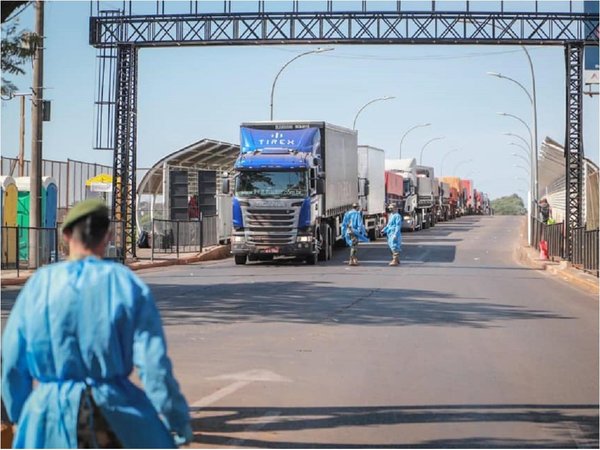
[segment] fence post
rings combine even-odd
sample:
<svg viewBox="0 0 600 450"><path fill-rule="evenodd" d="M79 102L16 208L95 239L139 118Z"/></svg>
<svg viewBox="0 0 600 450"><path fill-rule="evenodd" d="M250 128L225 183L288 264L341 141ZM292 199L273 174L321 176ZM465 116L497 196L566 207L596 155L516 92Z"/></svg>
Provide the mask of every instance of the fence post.
<svg viewBox="0 0 600 450"><path fill-rule="evenodd" d="M198 225L199 223L199 233L200 253L202 253L203 249L203 216L202 214L199 218Z"/></svg>
<svg viewBox="0 0 600 450"><path fill-rule="evenodd" d="M153 263L154 258L154 254L155 236L155 225L154 218L152 218L151 223L151 230L150 234L151 240L151 260Z"/></svg>
<svg viewBox="0 0 600 450"><path fill-rule="evenodd" d="M177 259L179 259L179 233L180 229L179 226L180 222L178 221L176 221L176 236L175 240L176 246L176 251Z"/></svg>

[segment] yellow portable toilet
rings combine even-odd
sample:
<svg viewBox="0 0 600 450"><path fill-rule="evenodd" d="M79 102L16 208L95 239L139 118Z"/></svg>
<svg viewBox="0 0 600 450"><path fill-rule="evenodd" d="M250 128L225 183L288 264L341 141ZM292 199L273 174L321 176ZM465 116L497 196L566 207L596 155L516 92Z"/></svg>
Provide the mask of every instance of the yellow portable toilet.
<svg viewBox="0 0 600 450"><path fill-rule="evenodd" d="M17 203L18 193L17 186L14 179L9 176L0 176L0 210L2 230L2 267L6 268L10 267L16 263L16 256L18 247L16 226L17 224Z"/></svg>

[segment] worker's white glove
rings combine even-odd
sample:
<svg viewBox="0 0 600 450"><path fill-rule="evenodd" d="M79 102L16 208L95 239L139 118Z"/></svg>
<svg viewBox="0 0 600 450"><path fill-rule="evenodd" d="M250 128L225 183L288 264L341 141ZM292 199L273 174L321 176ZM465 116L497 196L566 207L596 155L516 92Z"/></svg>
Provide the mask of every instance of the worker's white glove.
<svg viewBox="0 0 600 450"><path fill-rule="evenodd" d="M175 444L178 446L184 445L189 443L192 442L194 436L193 435L193 431L190 425L191 424L186 424L186 426L184 430L180 433L175 433L174 438Z"/></svg>

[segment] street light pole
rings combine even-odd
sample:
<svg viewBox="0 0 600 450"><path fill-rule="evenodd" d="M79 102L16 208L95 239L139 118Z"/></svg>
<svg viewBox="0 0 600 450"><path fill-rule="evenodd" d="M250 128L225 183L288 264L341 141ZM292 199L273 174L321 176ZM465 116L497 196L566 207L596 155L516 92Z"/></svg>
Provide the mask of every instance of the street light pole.
<svg viewBox="0 0 600 450"><path fill-rule="evenodd" d="M515 137L522 141L528 148L528 152L532 153L531 152L531 143L526 140L526 139L519 135L514 133L507 132L502 134L505 134L503 135Z"/></svg>
<svg viewBox="0 0 600 450"><path fill-rule="evenodd" d="M44 0L35 0L35 30L38 40L33 58L32 117L31 116L32 130L31 165L30 180L30 216L29 269L38 268L39 260L39 237L36 228L41 227L41 195L42 161L43 101L43 59L44 37Z"/></svg>
<svg viewBox="0 0 600 450"><path fill-rule="evenodd" d="M530 161L528 159L521 155L517 153L512 153L512 156L514 156L522 160L528 165L530 166Z"/></svg>
<svg viewBox="0 0 600 450"><path fill-rule="evenodd" d="M443 176L443 170L444 162L448 155L449 155L454 152L461 150L457 148L458 149L453 149L447 152L442 158L440 168L440 176Z"/></svg>
<svg viewBox="0 0 600 450"><path fill-rule="evenodd" d="M374 103L380 101L390 100L396 98L393 96L384 96L386 97L377 98L370 101L363 105L357 113L354 118L353 124L353 128L351 129L355 130L356 128L356 122L358 118L358 117L365 108Z"/></svg>
<svg viewBox="0 0 600 450"><path fill-rule="evenodd" d="M19 142L18 165L18 176L22 178L25 174L24 169L24 159L25 137L25 109L26 111L25 97L34 95L31 93L14 93L9 98L20 97L20 119Z"/></svg>
<svg viewBox="0 0 600 450"><path fill-rule="evenodd" d="M457 163L455 167L453 172L454 176L456 176L458 172L458 167L459 167L464 164L466 164L474 161L473 160L471 157L471 159L465 160L463 160Z"/></svg>
<svg viewBox="0 0 600 450"><path fill-rule="evenodd" d="M306 55L320 53L328 51L334 50L334 48L318 48L318 49L305 52L300 54L296 56L290 60L280 69L275 78L272 84L271 94L270 99L270 120L273 121L273 114L274 92L276 83L280 75L284 69L294 61Z"/></svg>
<svg viewBox="0 0 600 450"><path fill-rule="evenodd" d="M529 153L527 149L522 145L517 143L512 142L508 144L511 145L512 145L522 150L523 151L522 153L527 157L527 161L530 166L531 164L531 158Z"/></svg>
<svg viewBox="0 0 600 450"><path fill-rule="evenodd" d="M424 123L426 124L422 124L416 125L411 128L407 131L405 132L400 141L399 148L399 159L402 159L402 144L404 139L409 132L415 129L422 127L426 127L431 125L431 123Z"/></svg>
<svg viewBox="0 0 600 450"><path fill-rule="evenodd" d="M419 161L420 166L422 164L422 160L424 149L430 144L435 141L444 139L445 137L443 136L441 137L437 137L433 138L425 143L421 149Z"/></svg>

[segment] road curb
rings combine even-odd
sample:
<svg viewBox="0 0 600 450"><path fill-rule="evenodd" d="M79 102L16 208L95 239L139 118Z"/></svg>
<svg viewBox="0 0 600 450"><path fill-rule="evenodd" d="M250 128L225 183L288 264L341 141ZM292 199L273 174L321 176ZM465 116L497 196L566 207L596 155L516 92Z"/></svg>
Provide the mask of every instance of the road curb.
<svg viewBox="0 0 600 450"><path fill-rule="evenodd" d="M519 247L515 249L515 259L523 265L539 270L546 271L554 277L557 277L567 282L588 292L599 295L599 280L595 277L575 268L567 261L563 261L557 262L549 260L541 260L537 257L539 253L534 249L529 247L522 243Z"/></svg>
<svg viewBox="0 0 600 450"><path fill-rule="evenodd" d="M146 262L137 262L127 263L127 266L133 271L171 266L176 265L184 265L196 263L223 259L230 256L230 245L220 245L209 250L201 254L185 258ZM32 274L16 278L4 278L0 280L0 286L15 286L24 285Z"/></svg>

